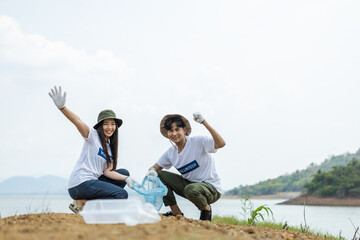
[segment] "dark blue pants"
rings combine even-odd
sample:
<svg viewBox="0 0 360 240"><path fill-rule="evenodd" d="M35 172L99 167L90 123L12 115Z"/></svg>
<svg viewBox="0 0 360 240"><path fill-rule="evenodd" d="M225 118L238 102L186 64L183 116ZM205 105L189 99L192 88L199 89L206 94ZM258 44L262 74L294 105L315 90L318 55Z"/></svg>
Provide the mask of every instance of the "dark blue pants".
<svg viewBox="0 0 360 240"><path fill-rule="evenodd" d="M118 180L113 180L103 175L96 180L89 180L67 190L72 199L77 200L84 199L88 200L95 199L128 199L128 193L124 188L127 182ZM128 170L124 169L119 169L115 171L123 175L130 176Z"/></svg>

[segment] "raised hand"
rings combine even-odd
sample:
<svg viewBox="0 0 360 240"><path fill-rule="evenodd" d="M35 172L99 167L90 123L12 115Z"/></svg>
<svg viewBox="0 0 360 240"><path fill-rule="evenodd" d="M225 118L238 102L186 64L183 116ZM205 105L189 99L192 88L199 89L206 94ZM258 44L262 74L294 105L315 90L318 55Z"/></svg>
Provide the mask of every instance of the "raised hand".
<svg viewBox="0 0 360 240"><path fill-rule="evenodd" d="M60 85L59 87L59 91L56 86L53 87L55 88L50 90L52 91L48 93L49 95L52 99L57 107L61 110L65 108L66 96L66 91L62 96L62 89Z"/></svg>
<svg viewBox="0 0 360 240"><path fill-rule="evenodd" d="M203 123L205 120L205 119L200 112L195 112L197 113L193 113L194 120L199 123Z"/></svg>

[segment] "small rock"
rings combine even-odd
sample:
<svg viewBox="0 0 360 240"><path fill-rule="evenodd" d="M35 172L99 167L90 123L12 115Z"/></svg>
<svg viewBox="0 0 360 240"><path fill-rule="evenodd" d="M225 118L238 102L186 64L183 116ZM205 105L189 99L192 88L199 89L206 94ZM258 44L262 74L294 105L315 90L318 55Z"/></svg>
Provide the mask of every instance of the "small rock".
<svg viewBox="0 0 360 240"><path fill-rule="evenodd" d="M255 232L254 228L251 227L244 230L244 231L250 234L256 233Z"/></svg>

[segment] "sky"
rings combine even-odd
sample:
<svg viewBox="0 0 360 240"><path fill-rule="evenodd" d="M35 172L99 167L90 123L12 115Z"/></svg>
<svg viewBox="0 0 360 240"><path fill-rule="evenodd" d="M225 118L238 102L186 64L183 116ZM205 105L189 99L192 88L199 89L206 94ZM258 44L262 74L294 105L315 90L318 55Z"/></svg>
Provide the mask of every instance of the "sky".
<svg viewBox="0 0 360 240"><path fill-rule="evenodd" d="M3 129L0 133L0 181L15 176L29 176L38 177L49 174L68 178L80 155L83 139L77 130L57 109L48 94L52 86L61 86L67 93L66 106L91 127L96 123L98 113L104 109L112 109L124 121L119 131L119 168L127 168L135 179L140 182L147 171L172 144L160 134L159 125L163 116L170 113L178 113L188 118L192 126L192 135L211 136L205 127L192 120L192 113L201 112L210 125L219 132L226 142L226 146L214 154L217 170L225 190L254 183L305 168L312 163L319 164L332 155L356 152L360 147L360 93L360 26L360 1L305 0L293 1L267 0L232 1L224 0L175 1L71 0L54 1L40 0L0 0L0 124Z"/></svg>

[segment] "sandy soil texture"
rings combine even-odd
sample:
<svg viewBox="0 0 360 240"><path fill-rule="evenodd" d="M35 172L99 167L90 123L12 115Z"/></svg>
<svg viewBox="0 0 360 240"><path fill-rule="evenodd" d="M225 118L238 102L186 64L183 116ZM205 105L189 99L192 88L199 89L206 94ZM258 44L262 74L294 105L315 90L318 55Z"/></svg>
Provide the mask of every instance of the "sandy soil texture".
<svg viewBox="0 0 360 240"><path fill-rule="evenodd" d="M160 222L152 224L145 224L134 226L127 226L123 224L86 224L80 215L57 213L44 213L40 214L34 214L15 216L0 219L0 240L37 240L41 239L62 240L70 240L75 239L82 240L101 239L105 240L136 239L144 239L148 240L163 239L169 240L192 239L199 239L203 240L214 239L312 239L323 239L314 235L302 234L289 231L269 228L228 225L190 219L182 217L163 217Z"/></svg>

